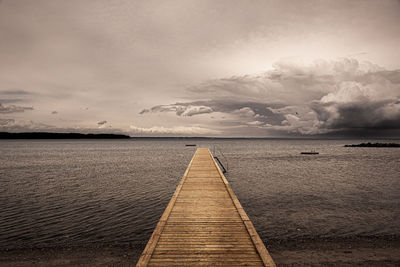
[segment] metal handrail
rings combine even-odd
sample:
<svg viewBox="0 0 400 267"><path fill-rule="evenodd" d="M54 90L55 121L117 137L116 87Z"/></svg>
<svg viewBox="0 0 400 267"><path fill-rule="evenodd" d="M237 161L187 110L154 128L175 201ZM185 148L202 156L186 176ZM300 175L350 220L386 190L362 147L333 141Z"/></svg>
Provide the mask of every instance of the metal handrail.
<svg viewBox="0 0 400 267"><path fill-rule="evenodd" d="M222 151L218 146L214 145L213 148L213 153L214 157L217 157L215 152L217 149L217 153L218 151L222 156L224 160L226 163L226 169L223 165L222 167L226 170L226 173L229 169L229 164L227 158ZM222 164L219 160L218 158L219 163L222 165Z"/></svg>

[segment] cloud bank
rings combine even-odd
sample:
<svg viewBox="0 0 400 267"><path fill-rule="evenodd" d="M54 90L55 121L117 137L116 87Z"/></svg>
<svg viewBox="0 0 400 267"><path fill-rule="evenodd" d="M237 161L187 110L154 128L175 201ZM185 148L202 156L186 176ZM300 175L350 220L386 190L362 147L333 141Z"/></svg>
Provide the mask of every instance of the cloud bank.
<svg viewBox="0 0 400 267"><path fill-rule="evenodd" d="M135 135L142 135L140 134L149 135L159 136L172 135L211 135L220 134L220 132L218 131L196 126L185 126L169 127L157 126L145 128L132 125L131 124L130 129L132 134Z"/></svg>
<svg viewBox="0 0 400 267"><path fill-rule="evenodd" d="M354 59L344 58L335 61L317 60L310 64L292 61L280 61L274 64L272 69L262 74L238 76L222 79L212 80L186 89L185 97L189 101L170 104L162 104L141 111L139 114L173 112L178 116L186 116L213 115L214 113L225 114L229 119L220 119L219 123L225 126L225 131L235 128L240 128L242 134L249 132L254 132L258 134L268 133L309 135L334 133L339 132L388 131L398 132L400 128L400 70L388 70L368 62L360 62Z"/></svg>
<svg viewBox="0 0 400 267"><path fill-rule="evenodd" d="M33 107L26 107L22 106L12 105L5 106L0 103L0 113L7 114L12 113L16 113L23 112L27 110L33 110Z"/></svg>
<svg viewBox="0 0 400 267"><path fill-rule="evenodd" d="M18 120L7 118L0 118L0 132L45 132L66 133L70 132L75 133L99 133L122 134L128 134L130 133L121 129L106 128L100 127L96 128L90 127L59 127L52 125L38 122L30 120Z"/></svg>

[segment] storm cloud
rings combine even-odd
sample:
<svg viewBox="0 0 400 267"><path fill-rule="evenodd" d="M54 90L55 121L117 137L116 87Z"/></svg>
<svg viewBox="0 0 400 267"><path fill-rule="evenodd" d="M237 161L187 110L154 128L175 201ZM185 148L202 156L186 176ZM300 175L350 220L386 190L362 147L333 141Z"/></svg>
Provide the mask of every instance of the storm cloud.
<svg viewBox="0 0 400 267"><path fill-rule="evenodd" d="M261 74L227 78L208 81L197 86L187 88L187 96L197 101L181 102L155 106L149 109L143 110L141 114L152 112L173 112L179 116L195 116L203 114L222 113L229 114L233 119L233 124L268 130L302 134L325 134L330 132L347 131L354 128L359 129L398 129L400 125L400 70L387 70L377 65L367 62L360 62L354 59L343 58L335 61L318 60L310 64L303 64L287 61L274 63L274 69Z"/></svg>

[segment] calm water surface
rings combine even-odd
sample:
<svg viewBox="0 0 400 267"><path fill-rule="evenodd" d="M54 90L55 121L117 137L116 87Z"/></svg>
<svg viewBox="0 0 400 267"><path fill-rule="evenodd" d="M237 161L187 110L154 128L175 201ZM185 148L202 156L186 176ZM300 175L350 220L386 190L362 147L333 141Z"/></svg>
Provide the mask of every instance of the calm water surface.
<svg viewBox="0 0 400 267"><path fill-rule="evenodd" d="M185 141L165 140L1 140L0 145L0 249L11 248L137 244L146 243L182 176L195 150L193 147L185 147ZM226 175L238 197L263 240L286 240L296 238L331 238L339 237L400 235L400 148L344 148L344 144L362 142L357 140L199 140L193 142L211 149L216 145L221 149L229 164L229 171ZM300 151L308 151L312 149L319 151L320 155L300 155Z"/></svg>

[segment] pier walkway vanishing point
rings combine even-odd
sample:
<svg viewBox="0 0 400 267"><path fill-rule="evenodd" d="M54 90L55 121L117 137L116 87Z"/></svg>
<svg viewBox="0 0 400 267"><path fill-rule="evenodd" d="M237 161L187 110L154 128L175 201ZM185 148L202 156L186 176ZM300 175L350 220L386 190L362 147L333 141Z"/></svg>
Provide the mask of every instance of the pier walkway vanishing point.
<svg viewBox="0 0 400 267"><path fill-rule="evenodd" d="M156 227L136 266L265 266L275 266L273 261L253 225L210 152L208 148L198 148L176 190Z"/></svg>

